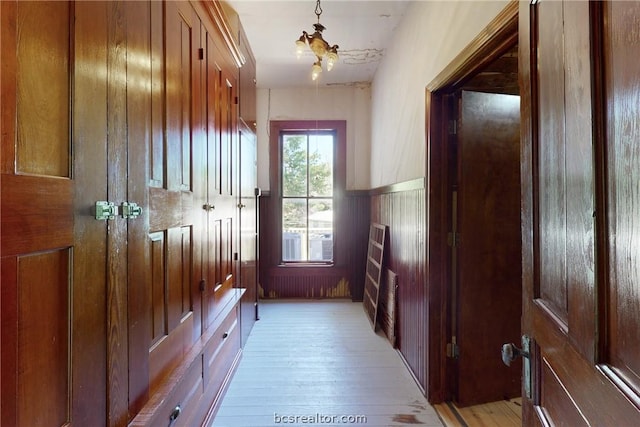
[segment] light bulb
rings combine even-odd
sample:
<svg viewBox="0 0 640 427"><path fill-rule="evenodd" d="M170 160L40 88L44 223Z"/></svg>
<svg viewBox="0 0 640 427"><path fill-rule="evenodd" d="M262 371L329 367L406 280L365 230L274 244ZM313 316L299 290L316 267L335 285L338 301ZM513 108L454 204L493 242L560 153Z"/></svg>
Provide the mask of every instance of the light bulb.
<svg viewBox="0 0 640 427"><path fill-rule="evenodd" d="M315 62L312 67L312 80L316 81L322 71L322 69L319 63L320 62Z"/></svg>
<svg viewBox="0 0 640 427"><path fill-rule="evenodd" d="M337 53L333 51L329 51L327 54L327 71L331 71L333 67L338 59L338 57Z"/></svg>
<svg viewBox="0 0 640 427"><path fill-rule="evenodd" d="M296 42L296 55L298 59L300 59L304 51L306 46L306 42L303 34Z"/></svg>

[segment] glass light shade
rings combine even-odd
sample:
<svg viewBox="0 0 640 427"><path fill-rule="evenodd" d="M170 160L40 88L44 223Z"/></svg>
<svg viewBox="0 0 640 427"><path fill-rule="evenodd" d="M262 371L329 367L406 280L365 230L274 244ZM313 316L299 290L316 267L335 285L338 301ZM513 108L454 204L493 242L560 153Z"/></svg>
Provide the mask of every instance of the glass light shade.
<svg viewBox="0 0 640 427"><path fill-rule="evenodd" d="M333 51L329 51L326 56L327 60L327 71L331 71L338 59L338 57L337 53Z"/></svg>
<svg viewBox="0 0 640 427"><path fill-rule="evenodd" d="M306 42L303 35L296 42L296 55L298 59L300 59L306 47Z"/></svg>
<svg viewBox="0 0 640 427"><path fill-rule="evenodd" d="M322 71L322 69L319 63L317 62L313 64L312 69L312 80L316 81Z"/></svg>

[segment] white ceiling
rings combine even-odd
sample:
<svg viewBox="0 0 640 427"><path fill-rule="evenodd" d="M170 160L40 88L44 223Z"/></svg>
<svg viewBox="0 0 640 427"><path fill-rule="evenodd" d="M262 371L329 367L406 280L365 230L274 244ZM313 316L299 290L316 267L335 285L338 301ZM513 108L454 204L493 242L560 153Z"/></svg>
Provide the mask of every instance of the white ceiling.
<svg viewBox="0 0 640 427"><path fill-rule="evenodd" d="M304 86L315 87L316 83L311 80L310 71L315 58L309 49L298 61L295 52L295 42L305 29L308 33L314 33L313 24L317 22L315 12L316 0L227 0L228 4L238 13L256 60L257 84L259 88L297 87ZM408 0L383 1L369 0L321 0L322 13L319 20L326 28L323 33L324 39L331 45L338 44L339 60L330 73L324 70L318 80L319 86L349 85L370 82L390 40L408 4Z"/></svg>

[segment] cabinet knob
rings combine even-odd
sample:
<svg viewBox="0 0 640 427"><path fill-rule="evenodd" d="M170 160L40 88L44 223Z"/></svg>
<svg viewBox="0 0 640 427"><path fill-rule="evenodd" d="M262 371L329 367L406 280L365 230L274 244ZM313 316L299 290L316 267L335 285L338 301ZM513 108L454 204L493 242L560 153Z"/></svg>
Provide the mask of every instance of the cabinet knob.
<svg viewBox="0 0 640 427"><path fill-rule="evenodd" d="M181 413L181 409L180 405L177 405L172 411L169 417L169 422L170 420L169 426L173 425L173 424L177 419Z"/></svg>
<svg viewBox="0 0 640 427"><path fill-rule="evenodd" d="M216 207L212 204L204 204L203 207L204 210L209 211L216 209L214 208Z"/></svg>

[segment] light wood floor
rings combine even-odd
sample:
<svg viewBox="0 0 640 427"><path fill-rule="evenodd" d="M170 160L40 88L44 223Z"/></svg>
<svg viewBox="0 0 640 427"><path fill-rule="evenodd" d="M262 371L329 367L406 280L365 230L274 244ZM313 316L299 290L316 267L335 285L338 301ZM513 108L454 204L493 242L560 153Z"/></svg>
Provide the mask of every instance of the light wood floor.
<svg viewBox="0 0 640 427"><path fill-rule="evenodd" d="M260 319L255 325L243 351L243 358L224 398L220 409L211 427L262 427L283 425L361 425L369 427L418 425L435 427L443 425L432 406L428 404L398 354L384 337L373 333L361 304L343 300L291 301L282 300L260 302Z"/></svg>
<svg viewBox="0 0 640 427"><path fill-rule="evenodd" d="M447 427L521 427L522 423L521 398L506 400L462 408L457 408L453 403L446 403L434 405L436 410Z"/></svg>

